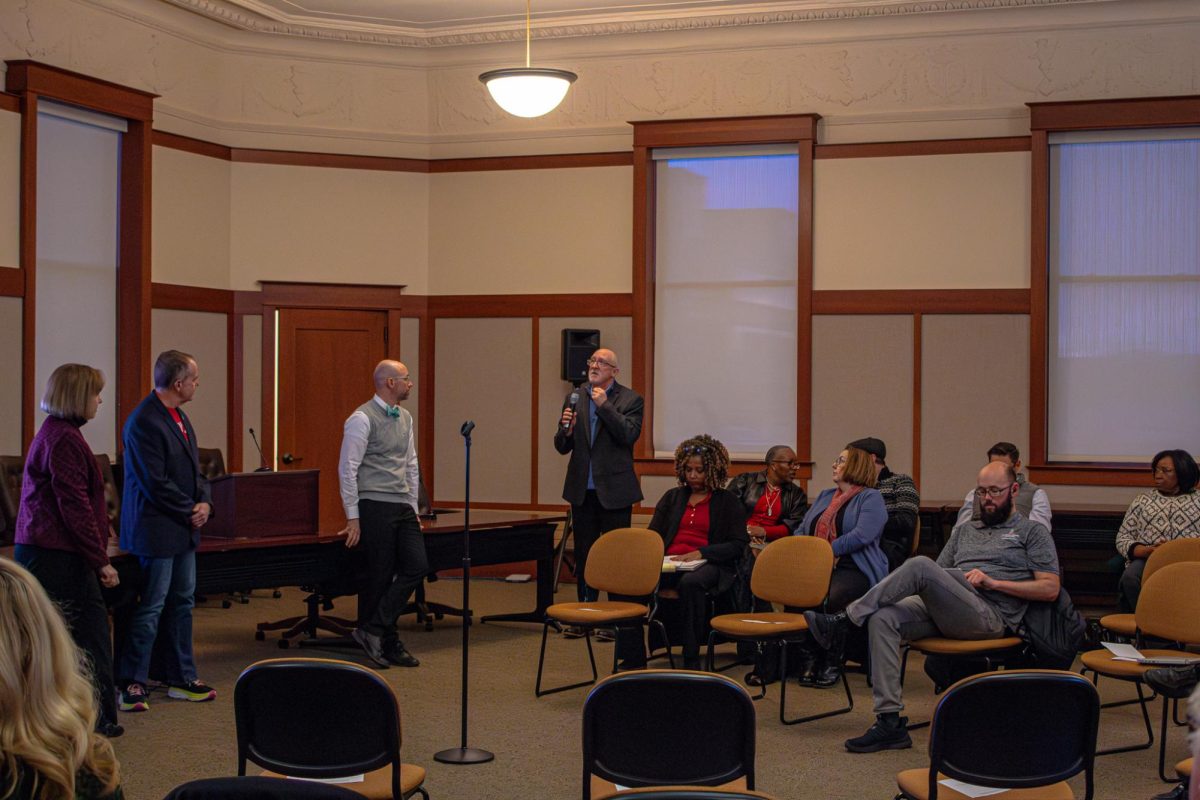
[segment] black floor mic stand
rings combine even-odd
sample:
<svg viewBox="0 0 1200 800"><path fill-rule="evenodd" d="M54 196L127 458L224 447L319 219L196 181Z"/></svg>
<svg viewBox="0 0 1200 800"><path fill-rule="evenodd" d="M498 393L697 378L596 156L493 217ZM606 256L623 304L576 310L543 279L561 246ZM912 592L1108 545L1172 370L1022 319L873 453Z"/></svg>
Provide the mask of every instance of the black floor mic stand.
<svg viewBox="0 0 1200 800"><path fill-rule="evenodd" d="M468 734L468 689L469 633L473 617L469 600L470 572L470 530L469 526L470 504L470 469L471 435L476 423L469 420L461 425L460 434L464 437L465 449L465 492L463 546L463 622L462 647L461 746L440 751L434 754L435 761L450 764L474 764L492 761L495 757L492 752L467 746Z"/></svg>

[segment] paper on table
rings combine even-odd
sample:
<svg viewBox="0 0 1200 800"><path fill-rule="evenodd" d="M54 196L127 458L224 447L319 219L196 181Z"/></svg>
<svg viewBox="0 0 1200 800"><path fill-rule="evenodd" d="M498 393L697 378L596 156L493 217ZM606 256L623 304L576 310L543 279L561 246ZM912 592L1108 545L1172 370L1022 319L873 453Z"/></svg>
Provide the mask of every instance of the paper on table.
<svg viewBox="0 0 1200 800"><path fill-rule="evenodd" d="M1009 789L979 786L956 780L947 778L938 781L939 784L958 792L967 797L982 797L1000 794L1010 791Z"/></svg>

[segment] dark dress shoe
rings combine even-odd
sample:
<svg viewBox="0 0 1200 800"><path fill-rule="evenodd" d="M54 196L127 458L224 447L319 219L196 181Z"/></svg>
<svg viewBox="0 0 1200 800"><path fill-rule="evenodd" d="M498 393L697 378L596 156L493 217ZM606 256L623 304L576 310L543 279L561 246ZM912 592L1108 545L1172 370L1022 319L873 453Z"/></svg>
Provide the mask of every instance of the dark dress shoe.
<svg viewBox="0 0 1200 800"><path fill-rule="evenodd" d="M110 739L117 738L123 735L125 731L122 725L114 722L102 722L97 727L97 731L100 735Z"/></svg>
<svg viewBox="0 0 1200 800"><path fill-rule="evenodd" d="M814 686L822 688L827 688L836 685L841 679L841 668L834 664L825 664L813 672L808 674L811 678L807 682L802 679L802 683L808 683Z"/></svg>
<svg viewBox="0 0 1200 800"><path fill-rule="evenodd" d="M385 669L390 665L384 654L382 640L380 636L371 633L364 628L358 628L352 632L352 639L361 646L364 652L377 667Z"/></svg>
<svg viewBox="0 0 1200 800"><path fill-rule="evenodd" d="M394 665L402 667L415 667L419 666L419 660L414 656L402 645L397 644L388 650L385 655L386 660Z"/></svg>
<svg viewBox="0 0 1200 800"><path fill-rule="evenodd" d="M1182 699L1190 696L1200 680L1200 665L1188 665L1184 666L1166 667L1147 670L1143 677L1145 682L1158 693L1168 698L1175 699Z"/></svg>
<svg viewBox="0 0 1200 800"><path fill-rule="evenodd" d="M1156 795L1150 800L1187 800L1188 786L1188 782L1182 782L1169 791Z"/></svg>

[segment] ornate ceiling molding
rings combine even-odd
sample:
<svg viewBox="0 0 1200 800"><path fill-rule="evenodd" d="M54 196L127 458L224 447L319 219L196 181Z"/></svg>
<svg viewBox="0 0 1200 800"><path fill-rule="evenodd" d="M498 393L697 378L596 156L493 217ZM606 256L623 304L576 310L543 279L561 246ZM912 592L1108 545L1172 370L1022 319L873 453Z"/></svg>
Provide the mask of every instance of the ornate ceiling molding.
<svg viewBox="0 0 1200 800"><path fill-rule="evenodd" d="M1072 5L1090 5L1117 2L1113 0L872 0L853 3L831 1L796 0L742 7L737 13L712 9L669 15L657 11L618 17L577 15L573 21L535 24L533 38L548 39L627 35L642 33L665 33L724 28L925 15L952 12L1005 10ZM422 28L338 20L322 21L285 14L255 0L163 0L168 3L229 26L256 33L341 42L415 48L453 47L522 41L525 28L510 23Z"/></svg>

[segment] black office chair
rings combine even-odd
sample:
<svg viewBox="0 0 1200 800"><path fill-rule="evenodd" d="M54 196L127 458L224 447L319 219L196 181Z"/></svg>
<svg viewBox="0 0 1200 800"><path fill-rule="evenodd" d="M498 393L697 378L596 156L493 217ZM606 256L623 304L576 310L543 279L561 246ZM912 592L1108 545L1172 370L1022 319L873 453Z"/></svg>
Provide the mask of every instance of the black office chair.
<svg viewBox="0 0 1200 800"><path fill-rule="evenodd" d="M1005 800L1071 800L1075 796L1066 781L1081 772L1086 773L1086 800L1094 797L1093 773L1100 704L1098 692L1088 680L1075 673L1050 670L1009 670L972 676L953 685L943 695L934 711L929 744L930 766L898 773L899 800L959 800L966 796L938 784L939 779L950 778L976 785L1007 789Z"/></svg>
<svg viewBox="0 0 1200 800"><path fill-rule="evenodd" d="M247 760L264 768L268 777L333 778L363 775L363 780L343 785L357 794L375 800L404 800L417 793L429 800L423 787L426 769L400 761L401 729L399 708L392 688L373 671L348 662L318 659L277 659L254 663L240 675L234 689L234 706L238 745L238 776L245 775Z"/></svg>
<svg viewBox="0 0 1200 800"><path fill-rule="evenodd" d="M23 478L24 456L0 456L0 544L11 543L14 537L16 520L20 502Z"/></svg>
<svg viewBox="0 0 1200 800"><path fill-rule="evenodd" d="M755 775L755 709L750 697L740 684L714 673L666 670L638 670L609 676L595 685L588 694L583 710L583 800L614 793L616 787L693 786L754 790Z"/></svg>
<svg viewBox="0 0 1200 800"><path fill-rule="evenodd" d="M677 787L652 787L622 790L595 800L774 800L773 796L762 792L747 790L724 789L704 787L675 786Z"/></svg>
<svg viewBox="0 0 1200 800"><path fill-rule="evenodd" d="M339 786L314 781L286 780L257 776L241 776L201 779L188 782L177 787L165 796L162 800L361 800L361 795Z"/></svg>

